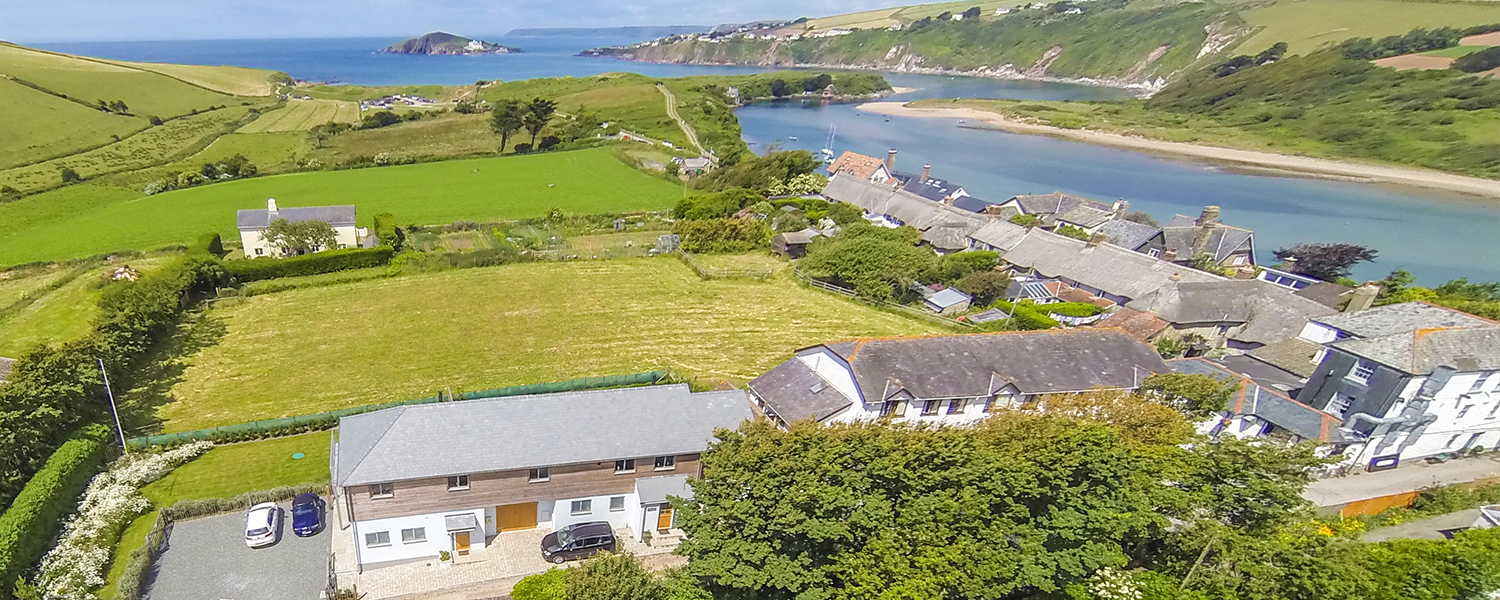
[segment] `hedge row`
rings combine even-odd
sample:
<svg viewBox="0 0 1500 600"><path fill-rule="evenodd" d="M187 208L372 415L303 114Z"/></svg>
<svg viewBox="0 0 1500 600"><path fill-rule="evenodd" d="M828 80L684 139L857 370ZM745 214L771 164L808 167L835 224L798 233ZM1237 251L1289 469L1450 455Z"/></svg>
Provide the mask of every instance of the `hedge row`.
<svg viewBox="0 0 1500 600"><path fill-rule="evenodd" d="M29 481L0 519L0 597L8 597L17 579L39 560L61 525L61 519L71 511L89 482L112 452L111 433L107 426L95 424L81 429L59 447L44 465Z"/></svg>
<svg viewBox="0 0 1500 600"><path fill-rule="evenodd" d="M331 250L282 259L262 258L225 261L225 267L233 279L241 283L275 278L313 275L378 266L388 264L394 255L394 250L386 246L369 249L352 248Z"/></svg>
<svg viewBox="0 0 1500 600"><path fill-rule="evenodd" d="M217 233L208 233L199 237L196 242L188 247L188 252L195 254L210 254L216 257L220 257L224 255L224 251L221 236Z"/></svg>
<svg viewBox="0 0 1500 600"><path fill-rule="evenodd" d="M327 494L328 483L311 483L292 486L285 486L263 491L253 491L228 499L201 499L183 500L161 510L155 525L142 546L131 552L118 582L116 600L138 600L142 594L146 574L158 556L167 536L167 530L172 521L240 511L262 502L283 502L303 493Z"/></svg>

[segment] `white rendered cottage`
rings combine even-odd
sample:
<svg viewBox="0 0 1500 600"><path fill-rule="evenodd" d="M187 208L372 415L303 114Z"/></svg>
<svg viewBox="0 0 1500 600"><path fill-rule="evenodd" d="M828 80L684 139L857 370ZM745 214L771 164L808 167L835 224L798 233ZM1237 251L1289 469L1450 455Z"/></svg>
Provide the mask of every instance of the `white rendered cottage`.
<svg viewBox="0 0 1500 600"><path fill-rule="evenodd" d="M290 208L279 209L275 198L268 198L266 210L253 209L237 211L237 223L245 258L270 257L280 257L280 251L265 240L264 231L271 222L282 219L292 222L321 221L333 227L335 232L336 248L348 248L359 247L364 234L356 225L356 211L353 205Z"/></svg>

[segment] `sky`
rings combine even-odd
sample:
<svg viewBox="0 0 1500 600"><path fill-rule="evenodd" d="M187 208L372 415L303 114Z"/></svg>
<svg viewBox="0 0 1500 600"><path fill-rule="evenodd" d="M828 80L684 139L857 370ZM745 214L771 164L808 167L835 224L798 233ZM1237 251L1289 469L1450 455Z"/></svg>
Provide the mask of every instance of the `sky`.
<svg viewBox="0 0 1500 600"><path fill-rule="evenodd" d="M22 43L53 42L332 37L413 37L437 29L471 37L497 36L517 27L604 27L638 25L708 25L768 19L788 19L804 16L821 16L915 3L907 0L675 0L201 0L0 0L0 40Z"/></svg>

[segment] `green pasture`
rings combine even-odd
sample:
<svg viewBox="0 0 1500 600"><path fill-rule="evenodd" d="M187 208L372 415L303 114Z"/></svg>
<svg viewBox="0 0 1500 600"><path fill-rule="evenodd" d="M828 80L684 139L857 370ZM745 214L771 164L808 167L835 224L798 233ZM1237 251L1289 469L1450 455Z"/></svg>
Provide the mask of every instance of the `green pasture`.
<svg viewBox="0 0 1500 600"><path fill-rule="evenodd" d="M161 479L142 488L142 494L151 501L153 509L133 521L121 534L107 578L108 584L96 593L99 598L109 600L115 596L115 587L131 552L140 547L155 523L159 510L182 500L231 498L248 492L329 480L330 432L317 432L302 435L215 447L198 458L176 469ZM300 459L292 458L297 452L305 455Z"/></svg>
<svg viewBox="0 0 1500 600"><path fill-rule="evenodd" d="M352 204L357 207L361 226L370 224L375 214L391 211L404 223L446 223L458 220L491 221L544 216L553 207L577 214L666 209L682 196L682 187L631 169L612 156L610 148L443 162L352 170L297 173L214 184L150 196L107 186L74 186L0 205L0 265L74 258L122 248L148 249L189 242L212 230L236 240L235 210L265 207L267 197L276 197L281 207Z"/></svg>
<svg viewBox="0 0 1500 600"><path fill-rule="evenodd" d="M87 335L98 312L97 302L107 274L111 269L127 265L144 273L166 262L171 256L159 255L119 260L86 271L54 290L42 294L24 308L0 319L0 356L15 357L36 345L62 343Z"/></svg>
<svg viewBox="0 0 1500 600"><path fill-rule="evenodd" d="M1500 22L1500 2L1429 2L1394 0L1284 0L1269 5L1243 10L1238 14L1252 26L1261 28L1259 32L1238 46L1237 52L1254 54L1278 42L1287 42L1291 53L1306 53L1326 44L1338 43L1350 38L1367 37L1377 38L1404 34L1415 28L1462 27Z"/></svg>
<svg viewBox="0 0 1500 600"><path fill-rule="evenodd" d="M216 66L161 63L148 63L97 59L113 64L160 74L221 93L240 96L270 96L273 90L273 79L282 79L286 75L264 70L233 66Z"/></svg>
<svg viewBox="0 0 1500 600"><path fill-rule="evenodd" d="M1420 53L1421 55L1456 59L1478 51L1485 50L1488 46L1462 46L1462 45L1426 52Z"/></svg>
<svg viewBox="0 0 1500 600"><path fill-rule="evenodd" d="M223 338L184 360L189 366L171 395L178 400L157 410L169 432L432 395L438 390L458 391L670 368L706 382L725 380L743 383L789 357L795 349L830 340L860 336L910 335L940 332L934 325L870 308L841 297L798 285L787 274L768 280L702 280L673 257L529 263L381 279L256 296L215 309L207 316L222 325ZM745 257L738 264L781 265L771 257Z"/></svg>
<svg viewBox="0 0 1500 600"><path fill-rule="evenodd" d="M162 74L76 56L36 50L8 44L0 44L0 72L14 78L22 79L55 92L90 103L102 99L107 101L122 100L127 104L132 114L158 116L164 118L186 114L193 110L204 110L213 105L238 103L240 98L206 89Z"/></svg>
<svg viewBox="0 0 1500 600"><path fill-rule="evenodd" d="M107 176L102 182L139 191L150 182L186 171L199 171L203 164L221 161L240 154L255 164L262 175L291 171L298 161L308 155L310 148L306 133L297 131L270 133L243 133L243 128L237 132L219 137L201 151L165 165Z"/></svg>
<svg viewBox="0 0 1500 600"><path fill-rule="evenodd" d="M449 113L374 129L364 129L345 132L325 140L313 155L327 164L339 164L361 157L373 157L381 153L400 158L415 157L456 156L496 153L501 139L491 130L485 115ZM508 147L528 141L526 135L512 135Z"/></svg>
<svg viewBox="0 0 1500 600"><path fill-rule="evenodd" d="M445 101L455 96L458 88L453 86L428 85L378 86L316 84L307 86L299 86L292 92L297 95L305 95L317 99L339 100L356 102L363 99L377 99L390 95L400 94L421 96L438 101Z"/></svg>
<svg viewBox="0 0 1500 600"><path fill-rule="evenodd" d="M5 278L0 279L0 311L24 299L40 293L45 293L46 288L72 274L72 269L59 265L54 265L35 269L4 273Z"/></svg>
<svg viewBox="0 0 1500 600"><path fill-rule="evenodd" d="M0 128L0 169L63 155L112 141L112 136L124 137L148 126L146 119L104 113L5 79L0 79L0 105L5 106L5 125Z"/></svg>
<svg viewBox="0 0 1500 600"><path fill-rule="evenodd" d="M240 130L244 133L262 133L306 131L316 126L332 122L354 123L360 120L359 106L353 102L330 100L290 100L285 107L266 113Z"/></svg>

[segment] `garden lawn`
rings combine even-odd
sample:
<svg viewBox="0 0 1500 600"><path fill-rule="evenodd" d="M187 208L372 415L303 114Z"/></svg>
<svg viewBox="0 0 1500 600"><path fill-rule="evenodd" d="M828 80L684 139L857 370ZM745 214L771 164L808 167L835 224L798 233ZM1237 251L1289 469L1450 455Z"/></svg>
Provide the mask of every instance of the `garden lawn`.
<svg viewBox="0 0 1500 600"><path fill-rule="evenodd" d="M701 280L673 257L530 263L399 277L251 297L238 304L214 309L208 317L222 320L227 332L220 342L184 359L188 366L172 395L178 400L157 410L168 432L172 432L433 395L438 389L455 392L669 368L705 383L724 380L742 384L786 359L798 348L841 338L940 333L938 326L870 308L835 295L800 286L784 273L764 282L749 280Z"/></svg>
<svg viewBox="0 0 1500 600"><path fill-rule="evenodd" d="M231 498L247 492L329 480L330 432L317 433L216 447L198 458L176 469L163 478L143 488L142 492L152 503L153 509L130 524L120 538L108 576L108 584L96 594L106 600L114 597L116 583L131 552L140 546L155 523L159 509L181 500L196 499ZM292 455L300 452L306 455L301 459L293 459Z"/></svg>
<svg viewBox="0 0 1500 600"><path fill-rule="evenodd" d="M150 196L113 188L75 186L0 205L0 266L29 262L65 260L124 248L147 249L191 242L204 233L213 231L236 240L235 210L264 208L267 197L275 197L281 207L355 204L361 226L369 226L377 213L392 212L402 224L436 224L464 220L487 221L542 217L553 207L577 214L668 209L683 194L681 187L630 168L612 156L610 147L586 150L340 171L310 172L226 182Z"/></svg>

